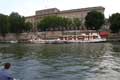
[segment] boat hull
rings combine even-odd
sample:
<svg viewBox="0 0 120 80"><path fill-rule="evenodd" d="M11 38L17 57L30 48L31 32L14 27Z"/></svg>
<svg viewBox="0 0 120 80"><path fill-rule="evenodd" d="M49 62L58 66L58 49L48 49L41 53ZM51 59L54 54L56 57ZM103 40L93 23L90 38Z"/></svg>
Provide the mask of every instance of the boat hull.
<svg viewBox="0 0 120 80"><path fill-rule="evenodd" d="M69 43L94 43L105 42L107 40L105 39L99 39L97 40L41 40L37 41L37 40L35 41L31 41L31 43L35 43L46 44L56 44Z"/></svg>

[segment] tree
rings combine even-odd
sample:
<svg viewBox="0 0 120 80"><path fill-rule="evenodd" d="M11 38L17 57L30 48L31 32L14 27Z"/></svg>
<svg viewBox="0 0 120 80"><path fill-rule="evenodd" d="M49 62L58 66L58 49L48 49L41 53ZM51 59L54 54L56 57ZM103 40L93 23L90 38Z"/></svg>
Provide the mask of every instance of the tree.
<svg viewBox="0 0 120 80"><path fill-rule="evenodd" d="M24 30L25 32L29 32L32 28L32 23L28 22L25 22Z"/></svg>
<svg viewBox="0 0 120 80"><path fill-rule="evenodd" d="M100 12L94 11L90 11L92 12L88 12L87 16L85 18L85 25L87 29L93 29L97 30L101 28L101 27L104 23L104 18L105 20L104 16L105 15Z"/></svg>
<svg viewBox="0 0 120 80"><path fill-rule="evenodd" d="M80 19L78 18L73 18L73 24L74 28L78 30L80 28L81 24L82 24Z"/></svg>
<svg viewBox="0 0 120 80"><path fill-rule="evenodd" d="M71 19L62 17L60 27L61 25L62 30L69 30L72 26L72 20Z"/></svg>
<svg viewBox="0 0 120 80"><path fill-rule="evenodd" d="M114 13L116 14L111 14L113 15L109 17L110 29L113 33L118 33L120 30L120 13Z"/></svg>
<svg viewBox="0 0 120 80"><path fill-rule="evenodd" d="M17 13L14 12L10 14L9 19L10 32L13 33L19 33L23 32L24 28L25 24L24 26L25 22L25 18L21 16Z"/></svg>
<svg viewBox="0 0 120 80"><path fill-rule="evenodd" d="M59 30L57 29L62 30L67 29L71 24L72 23L70 19L62 17L56 16L49 16L45 17L39 22L37 26L38 30L46 31L47 30L57 30L55 29Z"/></svg>
<svg viewBox="0 0 120 80"><path fill-rule="evenodd" d="M0 34L2 34L2 36L5 36L6 33L8 33L8 16L1 14L0 15Z"/></svg>

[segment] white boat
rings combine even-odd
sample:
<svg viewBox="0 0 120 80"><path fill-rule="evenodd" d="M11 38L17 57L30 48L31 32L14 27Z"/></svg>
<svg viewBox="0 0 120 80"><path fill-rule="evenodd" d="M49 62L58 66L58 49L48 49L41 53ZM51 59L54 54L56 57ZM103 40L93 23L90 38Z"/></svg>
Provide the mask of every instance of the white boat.
<svg viewBox="0 0 120 80"><path fill-rule="evenodd" d="M89 42L89 43L92 42L104 42L108 39L104 38L106 37L102 38L99 33L95 32L93 33L89 33L85 34L87 33L82 33L78 35L65 35L60 37L59 39L62 41L63 40L68 43L75 43L76 41L76 43Z"/></svg>
<svg viewBox="0 0 120 80"><path fill-rule="evenodd" d="M29 42L32 43L46 43L46 41L42 39L30 39Z"/></svg>
<svg viewBox="0 0 120 80"><path fill-rule="evenodd" d="M101 42L105 42L107 40L105 39L98 39L94 40L68 40L65 42L70 43L76 43L74 42L79 43L90 43Z"/></svg>
<svg viewBox="0 0 120 80"><path fill-rule="evenodd" d="M47 43L49 44L60 43L83 43L90 42L88 43L95 42L105 42L107 40L106 37L103 37L99 34L101 33L94 32L90 32L92 33L89 32L87 33L82 33L78 35L63 35L58 38L59 39L46 40L38 38L34 39L32 39L28 40L32 43L45 43L43 44Z"/></svg>
<svg viewBox="0 0 120 80"><path fill-rule="evenodd" d="M57 44L66 43L66 41L65 40L61 40L58 38L59 39L47 40L46 39L46 43L48 43L49 45L49 43L53 44Z"/></svg>
<svg viewBox="0 0 120 80"><path fill-rule="evenodd" d="M13 40L8 42L13 43L18 43L18 41L17 40L13 41Z"/></svg>
<svg viewBox="0 0 120 80"><path fill-rule="evenodd" d="M32 43L36 43L47 44L51 44L60 43L64 43L66 41L55 39L49 40L37 39L30 39L29 42Z"/></svg>

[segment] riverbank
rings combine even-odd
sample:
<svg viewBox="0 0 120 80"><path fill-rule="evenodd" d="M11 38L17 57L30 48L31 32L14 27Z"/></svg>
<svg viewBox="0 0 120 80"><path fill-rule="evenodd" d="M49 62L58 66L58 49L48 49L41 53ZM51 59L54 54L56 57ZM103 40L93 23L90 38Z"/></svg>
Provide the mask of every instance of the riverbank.
<svg viewBox="0 0 120 80"><path fill-rule="evenodd" d="M88 34L90 32L97 32L92 30L87 31L83 31L82 29L82 31L78 30L77 31L73 30L74 31L54 31L40 32L32 32L26 33L14 34L10 33L5 35L4 37L0 35L0 42L3 42L1 43L5 42L9 43L7 42L13 43L17 42L24 43L29 43L29 40L33 39L37 39L52 40L57 39L61 36L66 35L77 35L84 32L84 33ZM116 34L110 33L107 39L108 42L116 42L114 41L120 42L120 34Z"/></svg>
<svg viewBox="0 0 120 80"><path fill-rule="evenodd" d="M120 42L120 34L113 34L111 33L108 38L107 41L110 42L117 42L115 41Z"/></svg>

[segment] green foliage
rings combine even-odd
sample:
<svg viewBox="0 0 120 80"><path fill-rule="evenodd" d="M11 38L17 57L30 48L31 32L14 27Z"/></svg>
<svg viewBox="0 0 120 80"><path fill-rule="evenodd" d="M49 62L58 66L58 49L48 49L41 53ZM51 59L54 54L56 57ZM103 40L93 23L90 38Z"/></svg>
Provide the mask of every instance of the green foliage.
<svg viewBox="0 0 120 80"><path fill-rule="evenodd" d="M77 28L81 25L81 21L77 18L72 19L74 20L67 18L56 16L48 16L46 17L45 17L39 22L37 26L38 30L46 31L47 30L71 30L69 29L73 28L71 29L76 28L79 29Z"/></svg>
<svg viewBox="0 0 120 80"><path fill-rule="evenodd" d="M37 26L38 30L46 31L47 30L51 30L52 28L52 30L56 28L59 28L63 25L65 24L62 22L63 18L62 17L54 16L46 16L48 17L44 17L40 22L39 24L38 22L38 28ZM62 24L62 25L61 26L61 24Z"/></svg>
<svg viewBox="0 0 120 80"><path fill-rule="evenodd" d="M111 14L113 15L109 17L110 28L113 33L118 33L120 30L120 13L114 13L116 14Z"/></svg>
<svg viewBox="0 0 120 80"><path fill-rule="evenodd" d="M25 32L30 32L30 31L32 28L32 23L28 22L26 22L24 28L23 28Z"/></svg>
<svg viewBox="0 0 120 80"><path fill-rule="evenodd" d="M25 18L17 13L14 12L10 14L10 16L5 15L1 14L0 15L0 34L3 36L5 36L6 33L16 33L27 32L31 30L32 28L32 24L29 22L25 22Z"/></svg>
<svg viewBox="0 0 120 80"><path fill-rule="evenodd" d="M5 36L6 33L8 33L8 20L7 22L8 18L7 20L8 16L1 14L0 15L0 34L4 36Z"/></svg>
<svg viewBox="0 0 120 80"><path fill-rule="evenodd" d="M17 13L14 13L14 12L10 14L9 19L10 32L13 33L21 33L23 31L25 22L25 18L21 16Z"/></svg>
<svg viewBox="0 0 120 80"><path fill-rule="evenodd" d="M81 24L82 24L80 19L78 18L74 18L73 21L73 27L78 30L80 28Z"/></svg>
<svg viewBox="0 0 120 80"><path fill-rule="evenodd" d="M72 26L72 20L68 18L60 17L62 18L61 21L60 25L63 31L64 30L69 30Z"/></svg>
<svg viewBox="0 0 120 80"><path fill-rule="evenodd" d="M92 11L88 13L85 19L85 25L87 29L93 29L97 30L101 28L101 27L104 23L105 22L104 19L104 14L103 14L100 12L94 11Z"/></svg>

